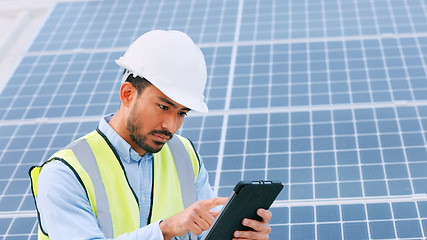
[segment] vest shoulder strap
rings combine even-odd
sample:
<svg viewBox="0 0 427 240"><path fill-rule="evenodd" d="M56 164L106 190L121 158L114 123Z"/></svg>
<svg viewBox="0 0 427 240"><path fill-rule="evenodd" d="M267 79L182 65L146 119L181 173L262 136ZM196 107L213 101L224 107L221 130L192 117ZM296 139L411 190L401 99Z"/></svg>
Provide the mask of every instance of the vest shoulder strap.
<svg viewBox="0 0 427 240"><path fill-rule="evenodd" d="M193 167L192 162L188 153L183 143L179 138L180 137L176 135L176 136L168 141L168 144L173 157L176 169L178 176L181 189L182 201L183 199L184 208L188 207L196 201L195 176ZM196 236L190 232L191 240L197 240Z"/></svg>
<svg viewBox="0 0 427 240"><path fill-rule="evenodd" d="M182 196L184 208L188 207L196 201L196 195L195 184L194 180L195 178L193 166L191 160L185 147L181 140L176 136L168 141L168 144L173 157L180 182Z"/></svg>
<svg viewBox="0 0 427 240"><path fill-rule="evenodd" d="M103 182L101 176L95 156L89 144L85 138L81 138L67 146L66 149L71 149L80 163L83 168L88 174L92 181L95 193L97 210L96 213L100 229L104 234L108 238L113 238L113 225L111 215L109 209L109 203L107 193Z"/></svg>

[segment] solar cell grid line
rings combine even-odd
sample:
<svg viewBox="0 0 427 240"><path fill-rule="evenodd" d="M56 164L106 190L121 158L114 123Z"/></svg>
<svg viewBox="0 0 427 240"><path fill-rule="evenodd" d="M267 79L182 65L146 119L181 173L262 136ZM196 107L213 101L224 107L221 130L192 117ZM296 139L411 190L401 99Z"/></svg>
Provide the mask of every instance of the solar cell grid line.
<svg viewBox="0 0 427 240"><path fill-rule="evenodd" d="M269 60L270 64L269 67L268 84L269 86L267 91L268 96L272 95L272 90L271 88L272 84L273 68L272 64L273 60L273 47L271 44L269 47ZM269 161L268 156L265 161L264 171L265 171L264 179L273 179L273 178L268 170L269 168ZM271 143L267 140L270 139L270 131L267 131L266 138L266 156L270 148L271 148L270 144ZM267 129L270 129L271 116L267 114L267 121L265 125ZM271 106L271 99L269 98L267 100L267 106ZM274 10L274 8L276 6L272 6ZM274 19L274 14L272 18ZM270 36L273 37L273 35Z"/></svg>
<svg viewBox="0 0 427 240"><path fill-rule="evenodd" d="M49 32L55 29L53 28L55 27L50 27L49 24L48 20L51 18L53 18L52 11L53 13L53 7L47 15L46 13L46 17L43 24L39 31L37 35L31 44L31 45L28 50L28 51L33 50L44 51L43 46L40 45L42 44L36 44L37 41L48 42L48 40L49 36L45 36L48 34L44 34L44 31ZM56 12L57 12L61 11L58 6L58 4L56 4L55 7ZM65 16L65 14L60 15L63 16Z"/></svg>
<svg viewBox="0 0 427 240"><path fill-rule="evenodd" d="M109 89L106 86L107 90L108 98L107 103L101 113L103 114L107 114L115 111L119 108L120 104L120 100L116 97L119 89L120 89L121 82L116 79L121 79L123 72L122 73L120 68L116 73L115 75L113 71L109 77L109 80L112 84L114 86ZM111 52L110 57L112 59L118 59L121 52ZM99 87L102 87L104 79L105 78L101 76L97 81ZM110 62L105 65L106 70L107 69L111 69L113 63Z"/></svg>
<svg viewBox="0 0 427 240"><path fill-rule="evenodd" d="M245 170L246 168L247 170L246 161L246 154L244 154L248 152L248 145L246 144L245 143L242 149L243 154L242 169L240 170L242 178L244 178ZM246 142L247 144L248 134L248 122L249 120L247 116L246 121L247 122L243 123L243 124L246 129L244 137L244 139Z"/></svg>
<svg viewBox="0 0 427 240"><path fill-rule="evenodd" d="M124 18L120 28L118 28L118 32L117 35L119 36L126 35L130 35L132 40L133 39L137 39L139 36L139 32L135 30L138 29L142 29L145 22L144 22L142 17L137 18L135 23L135 15L143 14L147 12L149 1L145 1L143 4L141 1L142 6L138 7L138 3L134 2L132 3L136 4L131 8L130 8L128 13L125 18ZM118 37L116 37L112 45L112 46L117 47L119 47L125 42L122 40ZM131 28L131 25L135 25L134 29Z"/></svg>
<svg viewBox="0 0 427 240"><path fill-rule="evenodd" d="M18 70L17 70L11 80L9 84L16 84L11 82L19 82L20 79L24 79L24 81L19 89L17 94L13 97L7 110L5 116L4 114L3 119L12 118L10 119L22 117L26 111L22 109L24 107L19 104L15 107L15 101L21 97L19 95L23 94L32 97L31 95L28 95L28 93L24 93L23 90L24 88L21 86L27 85L31 86L32 88L36 88L35 90L39 92L40 86L37 85L40 80L37 80L36 85L32 84L30 75L27 75L25 72L23 73ZM31 73L36 70L37 66L37 64L35 64L29 69L29 73ZM37 58L36 63L41 59ZM34 89L29 90L34 91ZM17 114L20 113L19 115Z"/></svg>
<svg viewBox="0 0 427 240"><path fill-rule="evenodd" d="M19 91L22 91L22 88L18 89L17 90L15 86L8 88L7 87L7 85L6 85L2 92L1 91L1 96L6 96L2 100L3 103L11 103L8 105L4 104L4 106L2 106L5 110L5 114L2 114L2 119L4 119L7 114L11 111L12 107L12 103L16 100L17 94L19 94ZM12 93L15 93L15 95L9 95L7 91L5 90L6 88ZM26 79L28 78L24 78L24 81L28 80ZM14 82L13 84L15 84ZM13 77L12 78L13 80Z"/></svg>
<svg viewBox="0 0 427 240"><path fill-rule="evenodd" d="M343 44L344 50L343 52L345 61L344 62L345 66L346 78L345 78L347 81L347 88L350 89L351 89L351 85L350 80L351 79L349 61L347 61L348 57L348 51L345 50L349 49L347 47L347 41L345 41L341 44ZM343 15L341 7L341 2L338 2L338 10L340 26L343 30ZM351 94L349 94L349 100L348 98L349 103L354 103L353 95Z"/></svg>
<svg viewBox="0 0 427 240"><path fill-rule="evenodd" d="M275 24L273 27L274 38L272 39L288 39L290 35L291 31L290 28L291 18L290 14L288 14L284 16L281 14L280 15L281 11L275 11ZM291 5L291 1L285 2L287 1L275 1L276 8L273 9L283 9L283 12L288 12Z"/></svg>
<svg viewBox="0 0 427 240"><path fill-rule="evenodd" d="M75 29L79 27L77 23L79 22L77 21L76 20L71 22L71 27L70 25L69 29L60 29L62 30L66 30L64 35L63 39L60 39L59 44L62 44L58 47L61 49L63 49L66 44L68 44L69 40L67 39L72 39L72 34L75 30ZM84 13L84 9L86 9L87 3L88 2L85 2L83 3L81 8L76 15L77 16L73 16L74 19L81 19L81 18Z"/></svg>
<svg viewBox="0 0 427 240"><path fill-rule="evenodd" d="M376 121L374 121L376 130L377 131L373 133L377 135L377 140L378 142L381 143L380 135L378 133L378 125ZM368 90L371 98L370 102L374 101L373 100L373 92L371 87L369 83L368 86ZM388 181L385 181L385 186L387 191L387 195L390 196L390 187ZM386 176L384 164L381 165L381 166L383 174ZM362 53L363 53L365 53L364 44L363 40L362 42L361 40L362 48ZM375 111L371 111L373 112L373 118L376 119L377 119ZM380 144L379 145L380 154L382 154L381 148L381 144ZM363 55L365 61L366 63L366 55L364 54ZM358 158L361 164L360 157L360 155ZM362 173L363 175L363 170L361 167ZM383 159L383 156L381 156L381 159ZM361 186L364 187L363 185ZM361 189L364 190L363 188ZM366 68L366 65L365 66ZM368 79L369 81L369 78Z"/></svg>
<svg viewBox="0 0 427 240"><path fill-rule="evenodd" d="M98 115L93 108L91 110L93 111L88 111L89 109L89 104L86 104L82 114L85 116L90 115ZM102 84L102 75L98 75L97 79L95 81L94 85L96 86L100 84ZM108 61L104 61L102 64L101 69L105 71L107 67L108 63ZM94 93L91 93L87 101L89 103L91 103L94 96ZM79 89L77 88L75 88L73 94L72 92L72 96L76 96ZM81 76L76 84L78 85L82 83L83 83L82 78ZM106 59L111 59L111 53L108 53ZM84 71L91 70L86 66ZM71 98L70 101L68 105L72 105ZM105 108L104 111L99 113L105 113ZM120 79L118 76L116 79ZM110 94L110 96L112 95L114 94ZM63 117L65 114L64 112L64 114Z"/></svg>
<svg viewBox="0 0 427 240"><path fill-rule="evenodd" d="M6 190L7 192L8 188L12 182L13 181L8 181L5 186L3 190L0 195L0 202L2 202L4 201L4 197L6 194ZM16 139L17 134L19 130L19 129L17 126L15 129L11 129L13 130L8 132L10 132L11 139ZM5 147L5 150L10 148L9 147L11 146L12 142L13 141L8 141ZM3 159L5 154L6 154L6 151L4 151L3 154L0 155L0 159ZM10 179L12 179L13 175L13 173L12 173ZM12 171L13 172L17 171L16 170L16 168ZM7 206L3 205L2 208ZM3 209L6 210L10 210L8 209ZM9 162L12 163L14 162ZM2 162L4 162L3 160ZM16 208L15 210L17 210Z"/></svg>
<svg viewBox="0 0 427 240"><path fill-rule="evenodd" d="M204 51L205 56L207 55L208 57L207 61L206 61L208 69L214 69L214 67L217 63L216 60L217 58L218 48L214 47L215 48L209 48L209 51L205 49L202 49L203 53ZM212 157L212 159L209 163L205 162L209 160L204 161L205 166L208 170L210 179L215 178L217 173L213 170L216 170L218 164L221 164L219 163L213 163L214 161ZM212 90L212 86L213 80L212 81L208 81L207 84L205 91L206 96L211 96L210 91ZM213 72L212 70L207 72L209 73L208 78L209 79L214 79ZM197 137L198 142L202 143L202 138L200 134L198 138ZM214 188L215 184L214 180L209 181ZM205 120L205 118L203 118L202 125L203 127ZM206 99L207 104L209 105L210 100ZM200 152L200 145L198 149L198 152ZM185 127L186 123L185 122L183 127ZM210 57L212 53L212 60ZM217 130L218 132L222 130ZM206 54L207 51L209 54Z"/></svg>
<svg viewBox="0 0 427 240"><path fill-rule="evenodd" d="M361 43L361 51L363 59L364 64L363 68L369 70L370 66L369 67L368 61L367 50L365 46L365 41L360 41ZM371 84L372 79L370 77L368 73L367 73L368 91L370 99L369 102L374 102L375 100L374 95ZM359 17L357 14L357 18L359 19ZM360 25L357 26L360 28Z"/></svg>
<svg viewBox="0 0 427 240"><path fill-rule="evenodd" d="M259 26L260 16L259 9L260 11L260 3L258 0L254 6L253 6L256 11L255 12L253 20L254 22L254 31L252 31L252 33L257 40L259 39L258 34L258 33L262 31L261 27ZM267 34L262 34L265 36L267 36Z"/></svg>
<svg viewBox="0 0 427 240"><path fill-rule="evenodd" d="M73 19L78 16L81 11L83 6L86 6L87 2L79 3L69 3L65 2L57 5L58 7L52 13L51 17L46 24L52 24L54 29L49 29L48 32L56 34L49 34L47 39L45 40L47 44L40 50L44 51L48 50L52 50L60 48L60 46L64 46L64 43L67 43L68 41L65 35L69 29L69 23L75 22L69 19ZM56 10L60 10L57 13Z"/></svg>
<svg viewBox="0 0 427 240"><path fill-rule="evenodd" d="M114 46L122 46L131 44L132 41L138 37L144 32L149 30L149 26L156 26L152 23L157 20L154 18L159 10L158 6L158 2L147 1L144 3L136 1L132 2L135 4L130 10L130 12L125 14L128 18L125 22L125 29L119 33L120 39ZM137 4L143 4L142 11L142 15L140 9ZM129 39L126 39L126 35L133 36ZM133 28L135 19L137 22Z"/></svg>
<svg viewBox="0 0 427 240"><path fill-rule="evenodd" d="M382 64L385 66L387 66L386 57L384 50L383 41L378 41L380 46L379 49L380 47L381 56ZM387 85L387 88L390 89L391 92L393 88L390 81L387 79L391 79L390 78L388 71L384 71L384 73ZM391 93L390 94L391 101L395 101L394 95L395 94Z"/></svg>
<svg viewBox="0 0 427 240"><path fill-rule="evenodd" d="M179 1L176 1L174 5L172 14L171 15L171 19L168 26L167 25L167 29L175 29L173 28L173 24L174 22L178 22L177 19L177 14L179 7Z"/></svg>
<svg viewBox="0 0 427 240"><path fill-rule="evenodd" d="M371 221L368 229L370 229L375 238L376 238L380 236L375 236L375 232L372 230L376 229L372 226L376 223L381 223L379 222ZM392 222L392 226L394 234L389 234L394 236L389 236L393 238L396 237L395 233L397 233L396 228L396 226L394 222ZM393 211L390 211L391 215L391 219L395 219ZM368 219L370 218L369 213L369 208L367 208L368 218ZM387 207L391 207L391 205L392 204L386 203L390 205ZM383 229L382 233L383 235L385 231ZM386 226L389 227L390 227L390 225ZM366 206L369 207L369 205ZM378 233L377 233L378 235L380 234Z"/></svg>
<svg viewBox="0 0 427 240"><path fill-rule="evenodd" d="M28 99L27 102L32 104L33 98L32 92L39 92L41 89L40 82L45 81L45 75L39 72L44 71L49 67L43 62L52 57L38 57L33 66L35 66L28 69L28 72L21 72L17 70L11 81L19 83L22 78L24 81L20 86L20 88L17 94L13 96L13 99L10 103L10 107L4 117L4 119L18 119L24 117L24 114L26 114L26 103L24 104L19 101L21 99ZM23 87L27 85L29 87Z"/></svg>
<svg viewBox="0 0 427 240"><path fill-rule="evenodd" d="M409 86L412 91L410 91L411 95L412 95L412 99L414 99L415 101L416 97L414 95L413 89L412 85L410 81L408 81ZM426 136L423 134L421 134L424 142L424 146L425 144L427 147L427 143ZM408 80L410 77L410 73L409 75L408 70L409 69L405 68L404 69ZM402 54L403 54L402 49L399 45L399 49ZM417 112L417 115L419 119L419 113ZM423 62L424 66L426 66L425 63L426 62ZM420 121L418 122L420 125L421 127L421 123ZM426 70L424 67L424 74ZM400 39L398 39L398 42L400 42ZM415 110L416 112L417 110L417 108L416 107ZM417 49L418 51L418 48Z"/></svg>
<svg viewBox="0 0 427 240"><path fill-rule="evenodd" d="M318 37L324 37L328 36L328 31L327 27L328 21L327 17L329 16L326 12L328 8L326 2L327 1L321 1L320 4L320 6L318 6L318 10L321 12L317 15L319 15L319 19L316 20L318 21L313 21L319 29Z"/></svg>
<svg viewBox="0 0 427 240"><path fill-rule="evenodd" d="M107 16L107 19L100 22L102 29L100 32L100 36L96 38L96 42L94 44L94 48L101 48L106 47L111 48L118 40L121 36L118 34L117 29L123 29L118 26L124 27L123 22L124 24L124 18L126 17L126 13L129 13L133 6L138 4L131 0L129 4L123 3L118 1L114 1L114 3L104 9L109 12Z"/></svg>
<svg viewBox="0 0 427 240"><path fill-rule="evenodd" d="M46 106L46 110L52 107L53 103L54 97L52 97ZM57 89L52 92L55 93L58 91L58 90L60 86L63 81L64 77L61 77L59 81L59 83L56 88ZM41 86L43 86L48 80L47 81L48 74L46 74L41 83ZM46 72L50 72L54 66L51 64L47 67ZM31 108L27 108L23 116L24 117L28 115ZM35 92L35 96L39 95L39 93L43 87L39 87L37 91ZM70 67L70 65L68 65L63 75L64 76L67 74ZM51 57L53 58L52 60L54 61L60 56L58 55L54 56ZM34 102L35 98L33 96L33 98L29 105L30 107ZM44 115L45 114L41 115L44 116Z"/></svg>
<svg viewBox="0 0 427 240"><path fill-rule="evenodd" d="M82 21L82 23L78 25L78 27L74 33L72 39L67 39L68 44L62 47L70 49L75 48L91 48L95 47L98 42L98 39L101 37L109 23L108 21L111 16L111 10L113 10L108 7L115 5L116 6L114 1L109 1L105 2L89 2L85 5L83 10L85 13L82 18L81 18L76 21ZM74 7L77 8L82 7L76 3ZM63 48L53 48L49 50L59 50ZM117 12L122 12L119 8ZM73 39L73 43L69 41ZM87 41L82 41L83 38ZM96 15L92 13L95 11ZM88 20L85 19L88 18Z"/></svg>
<svg viewBox="0 0 427 240"><path fill-rule="evenodd" d="M21 209L23 202L27 199L24 197L28 194L29 182L27 182L24 186L21 184L17 185L13 183L19 183L24 176L24 180L27 180L26 174L22 175L17 178L18 169L22 163L23 156L19 155L18 159L8 159L2 156L3 161L2 162L7 164L8 163L14 164L16 167L11 171L10 180L6 185L4 190L1 195L4 198L0 200L3 204L2 205L2 210L17 211ZM15 132L11 139L10 143L19 139L26 139L31 138L24 144L22 149L11 150L14 151L18 151L27 152L34 138L30 136L37 131L38 126L26 125L28 126L17 127ZM10 205L12 202L7 200L6 198L12 199L14 204ZM26 127L31 127L27 130L22 130ZM29 129L34 129L34 133L28 132L32 130ZM2 202L6 200L9 204ZM27 165L28 168L31 165ZM29 133L25 133L26 131Z"/></svg>
<svg viewBox="0 0 427 240"><path fill-rule="evenodd" d="M146 26L153 24L155 28L167 28L165 20L159 18L157 12L163 12L159 14L168 14L169 9L168 8L169 4L166 3L162 4L155 3L146 4L143 6L144 10L143 14L136 15L133 9L140 7L141 4L137 2L131 2L132 9L129 11L123 11L121 8L126 4L117 6L120 11L113 12L112 18L116 19L118 15L131 13L138 22L139 27L142 20ZM98 44L98 48L104 46L104 44L107 44L107 41L112 40L112 36L116 40L115 45L117 47L119 43L121 46L125 46L130 43L131 39L127 40L125 34L116 33L112 33L109 26L104 33L101 33L99 29L93 29L93 24L88 25L87 27L79 25L78 29L82 27L84 29L79 31L84 31L83 38L77 39L78 43L74 41L71 41L64 46L64 48L69 49L76 46L77 43L79 48L87 48L94 47L95 41L99 38L99 34L103 34L107 37L103 38L102 42ZM102 11L111 11L113 5L109 4L101 3L99 5ZM201 16L196 14L194 17L200 18L204 21L209 20L207 21L214 22L209 15L205 15ZM224 2L220 4L227 4L226 8L222 9L223 14L228 12L231 5L229 2ZM202 11L206 11L206 3L196 7ZM173 26L177 29L182 29L182 20L174 22L181 22L181 24ZM210 31L212 24L207 25L204 31ZM92 22L98 22L101 20L98 15ZM76 34L79 32L76 30L73 34L73 39L76 40ZM129 20L123 20L127 25L134 22L129 22ZM184 2L176 3L178 4L188 4L188 0ZM134 35L139 35L136 31L132 31L132 35L137 36ZM91 1L88 7L84 8L93 8ZM103 18L110 16L104 14L104 15L99 14ZM212 41L212 37L207 37L206 40ZM200 37L200 34L206 35L208 32L204 33L198 33ZM156 15L154 16L148 12L152 12ZM169 26L170 20L166 20ZM230 39L224 35L224 39ZM127 32L130 30L123 30L123 32ZM136 27L135 30L139 30L140 28ZM190 30L190 35L194 35ZM150 29L143 30L142 28L143 32ZM229 15L224 17L229 18ZM110 22L107 26L111 25ZM191 23L190 26L195 24ZM212 2L211 5L216 2ZM182 10L182 7L178 9ZM88 18L86 16L82 18ZM79 19L78 21L83 21ZM99 23L94 24L99 25ZM35 46L36 44L32 45Z"/></svg>
<svg viewBox="0 0 427 240"><path fill-rule="evenodd" d="M220 143L218 155L217 166L216 170L215 181L213 187L215 194L218 195L220 185L221 177L221 173L224 155L225 144L226 130L228 123L228 116L225 116L223 120L222 126ZM227 91L226 96L224 108L225 112L226 111L230 110L230 105L231 99L232 89L234 78L236 60L237 52L237 46L233 45L231 54L230 65L230 69L228 77ZM236 20L237 18L236 25L236 30L234 34L234 42L239 42L240 28L242 19L242 15L244 0L239 0L238 10Z"/></svg>
<svg viewBox="0 0 427 240"><path fill-rule="evenodd" d="M331 14L329 14L330 12L328 12L328 15L331 15ZM264 34L264 35L268 35L268 34ZM332 10L335 10L332 8ZM334 13L332 12L332 13ZM353 15L355 15L353 14ZM266 4L267 5L267 4ZM105 8L104 9L105 9ZM155 8L154 8L155 9ZM206 9L206 8L205 9ZM336 9L335 9L336 10ZM332 14L333 15L333 14ZM310 27L309 27L310 28Z"/></svg>
<svg viewBox="0 0 427 240"><path fill-rule="evenodd" d="M373 6L373 2L371 2L372 7ZM377 27L378 26L378 22L376 22ZM383 51L382 48L381 51ZM393 25L395 25L394 23ZM404 56L403 54L402 56ZM412 99L414 99L413 97Z"/></svg>
<svg viewBox="0 0 427 240"><path fill-rule="evenodd" d="M406 12L408 20L407 21L407 25L410 25L413 32L421 32L425 31L423 27L421 25L422 21L414 21L418 18L419 19L425 18L427 12L425 2L421 1L419 1L420 6L410 6L414 3L411 2L403 1L403 4L405 7L404 11ZM393 6L391 2L388 3L392 6Z"/></svg>
<svg viewBox="0 0 427 240"><path fill-rule="evenodd" d="M420 2L422 10L420 14L419 14L421 19L422 18L426 16L427 14L427 4L425 2L421 1ZM407 6L408 10L407 11L412 14L413 13L409 10L418 11L416 12L420 11L420 8L418 6L412 7L408 5L404 5ZM424 29L420 26L415 27L414 25L414 29ZM422 31L423 30L419 31L422 32Z"/></svg>
<svg viewBox="0 0 427 240"><path fill-rule="evenodd" d="M75 64L68 64L63 73L57 76L59 78L53 87L52 96L49 101L47 105L46 109L42 116L43 117L60 117L64 115L75 95L75 90L79 85L81 78L82 74L76 72L80 70L83 72L86 71L87 63L81 62L80 64L79 54L73 54L69 62ZM49 68L48 71L49 73L52 68L52 61ZM87 55L87 59L90 59L91 54ZM54 56L56 59L59 55ZM70 82L69 85L65 83ZM77 74L73 74L74 71ZM46 81L46 85L48 84ZM78 77L76 76L81 75Z"/></svg>
<svg viewBox="0 0 427 240"><path fill-rule="evenodd" d="M336 22L339 17L338 15L337 17L337 9L336 2L329 1L325 1L323 11L324 9L325 22L324 27L326 30L327 35L324 36L332 36L341 35L341 29L337 30L336 23Z"/></svg>
<svg viewBox="0 0 427 240"><path fill-rule="evenodd" d="M328 101L324 103L328 104L332 104L332 93L330 75L330 70L331 68L329 59L330 59L328 48L329 47L327 42L325 42L324 45L325 59L326 77L327 95ZM325 16L323 13L322 17L323 29L323 35L326 35L325 23ZM322 4L322 9L324 13L325 8L324 4ZM322 101L321 101L322 103L324 102Z"/></svg>
<svg viewBox="0 0 427 240"><path fill-rule="evenodd" d="M37 235L35 234L34 233L34 229L37 229L37 218L35 217L24 217L20 218L18 217L14 217L10 223L9 227L5 233L4 239L6 240L11 239L37 239ZM33 231L29 232L28 233L27 229L31 229Z"/></svg>
<svg viewBox="0 0 427 240"><path fill-rule="evenodd" d="M203 13L202 16L204 16L202 22L201 27L200 25L201 32L198 39L196 41L200 42L204 39L205 35L203 31L206 29L207 25L207 19L209 15L209 10L208 12L209 7L206 7L209 6L210 5L215 3L215 1L207 1L206 3L207 6L204 7L202 6L196 6L196 8L194 9L192 9L192 13L196 14L195 15L199 13L199 11ZM189 23L192 15L188 15L191 16L187 19L187 23ZM224 10L223 6L225 5L225 1L223 1L223 5L221 9L222 11ZM196 5L193 1L192 4L192 8L195 4ZM222 21L220 21L220 24L222 24ZM187 28L188 25L187 24L185 28ZM201 5L203 4L198 3Z"/></svg>
<svg viewBox="0 0 427 240"><path fill-rule="evenodd" d="M230 69L230 65L232 54L232 47L210 47L208 48L204 48L201 50L205 53L209 76L206 85L205 94L207 103L210 109L213 110L224 109L225 107L227 96L227 92L230 91L227 87L228 86L229 72L234 70Z"/></svg>
<svg viewBox="0 0 427 240"><path fill-rule="evenodd" d="M418 88L414 87L413 88L413 84L411 80L412 74L408 71L410 70L408 67L409 64L406 64L406 67L404 68L406 76L407 76L409 88L411 89L411 95L412 99L416 100L420 99L415 95L414 91ZM419 56L422 56L422 51L420 47L420 42L419 44L418 38L414 38L415 51L416 51L420 54ZM425 78L427 69L425 68L426 64L425 60L421 57L420 60L421 63L424 67L420 67L421 71L422 71L420 75L420 76L424 75ZM398 44L399 42L399 46L398 48L403 57L404 56L405 56L402 45L403 45L402 42L404 40L397 39Z"/></svg>
<svg viewBox="0 0 427 240"><path fill-rule="evenodd" d="M191 16L196 12L198 12L196 6L195 7L196 3L193 1L190 2L192 3L186 3L190 5L189 7L183 4L180 6L183 10L180 9L179 11L187 11L188 9L188 15L189 16L187 19L181 20L180 21L184 22L185 20L184 28L184 32L190 32L189 29L190 24L191 20ZM171 29L175 29L176 27L173 26ZM170 23L173 24L175 23Z"/></svg>
<svg viewBox="0 0 427 240"><path fill-rule="evenodd" d="M271 14L269 14L271 17L271 30L272 28L270 35L270 39L274 39L275 32L274 27L276 24L276 13L275 11L271 11ZM279 8L278 7L278 5L276 1L273 1L271 7L273 9Z"/></svg>
<svg viewBox="0 0 427 240"><path fill-rule="evenodd" d="M199 43L208 42L206 43L213 42L218 42L216 43L225 42L229 42L233 41L237 27L236 26L240 20L238 20L239 4L241 3L238 1L223 1L222 5L219 9L221 12L219 19L214 18L214 13L212 13L212 17L207 18L206 22L208 27L204 29L205 33L204 36L206 37L199 41ZM219 34L218 33L215 40L215 31L217 30ZM219 4L216 0L211 2L215 4ZM218 21L219 21L218 27L215 27ZM211 15L210 11L207 12Z"/></svg>
<svg viewBox="0 0 427 240"><path fill-rule="evenodd" d="M360 143L359 141L355 141L356 146L355 146L357 157L359 169L359 173L362 178L362 181L361 188L363 196L366 197L367 195L367 191L366 186L363 181L365 178L363 170L361 166L362 166L360 152ZM356 121L353 121L353 125L354 129L358 129L357 124L356 126ZM382 194L390 195L388 192L388 191L387 182L385 188L387 192ZM352 111L353 119L355 119L355 115L354 110Z"/></svg>
<svg viewBox="0 0 427 240"><path fill-rule="evenodd" d="M39 50L46 51L49 44L56 47L64 46L64 44L68 44L68 39L65 39L65 34L70 33L66 31L69 27L68 22L66 18L74 15L78 6L82 6L86 5L86 2L78 4L62 3L56 5L52 11L49 18L44 25L35 41L30 49L31 50ZM38 44L37 41L43 42L43 41L47 44L42 45L42 43ZM56 34L56 37L53 33L62 33L60 34ZM62 24L64 21L68 23ZM82 10L82 8L79 9Z"/></svg>
<svg viewBox="0 0 427 240"><path fill-rule="evenodd" d="M159 24L159 18L161 14L163 9L162 6L168 6L164 4L164 1L161 1L157 3L154 5L158 5L157 8L158 9L149 9L153 11L151 12L154 13L152 25L155 28L162 28L161 24Z"/></svg>
<svg viewBox="0 0 427 240"><path fill-rule="evenodd" d="M409 179L412 180L408 182L410 182L410 186L413 193L416 193L413 183L413 180L411 179L411 175L410 168L408 161L406 162L407 166L408 176L410 176ZM402 128L401 124L398 124L397 127L399 132L402 132ZM398 134L400 135L400 139L402 143L404 143L403 134ZM406 159L408 159L407 152L408 151L404 151L405 160ZM426 143L426 140L424 134L423 137L424 143ZM420 115L418 114L417 114L418 116Z"/></svg>
<svg viewBox="0 0 427 240"><path fill-rule="evenodd" d="M422 236L427 236L427 226L425 226L424 221L426 220L422 219L425 217L425 210L424 208L425 202L423 202L419 201L415 206L416 208L418 219L417 219L420 223L421 227L422 225L421 230Z"/></svg>
<svg viewBox="0 0 427 240"><path fill-rule="evenodd" d="M100 15L101 11L102 11L100 2L87 2L87 3L83 10L85 13L83 17L78 20L76 20L80 22L75 28L75 32L74 30L73 34L70 39L67 39L61 47L60 49L80 48L84 48L86 46L82 46L82 42L79 40L88 38L94 32L90 31L94 28L92 28L96 23L96 17ZM82 31L81 29L85 27L87 26L87 28ZM90 12L92 13L88 14L85 12ZM89 17L86 16L89 15ZM81 34L81 36L78 35Z"/></svg>
<svg viewBox="0 0 427 240"><path fill-rule="evenodd" d="M314 157L313 159L315 146L314 143L314 138L312 137L310 137L310 143L312 147L311 146L310 153L310 161L311 179L311 183L313 187L312 192L313 190L312 194L313 198L319 198L318 194L317 189L320 185L321 184L316 184L315 174L315 170ZM313 136L313 124L311 124L310 124L310 128L309 131L310 131L309 135L312 136ZM309 119L310 123L311 123L313 122L313 119L312 112L309 112ZM315 229L315 236L317 236L317 229ZM292 127L291 129L291 134L292 132ZM307 80L310 81L310 78ZM315 215L314 218L316 217Z"/></svg>

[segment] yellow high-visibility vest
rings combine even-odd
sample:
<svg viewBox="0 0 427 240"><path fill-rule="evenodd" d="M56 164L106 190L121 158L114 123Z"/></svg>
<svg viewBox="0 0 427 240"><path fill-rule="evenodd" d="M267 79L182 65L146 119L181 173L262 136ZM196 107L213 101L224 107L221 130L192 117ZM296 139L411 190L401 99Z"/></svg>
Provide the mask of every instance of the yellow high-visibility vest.
<svg viewBox="0 0 427 240"><path fill-rule="evenodd" d="M93 212L98 220L101 230L107 238L116 238L122 234L132 232L140 227L139 207L137 198L128 181L119 157L109 141L98 128L97 129L74 142L62 150L58 151L45 163L41 166L35 166L30 169L30 174L32 185L32 191L35 201L37 197L37 181L44 164L53 161L61 161L69 167L83 186L85 190ZM195 184L200 166L198 157L191 142L187 138L176 135L157 153L153 154L153 172L152 203L148 224L172 216L181 211L195 200ZM48 234L42 228L39 217L39 224L38 239L49 239ZM185 158L175 156L180 154L187 154ZM191 195L192 200L188 199L187 195Z"/></svg>

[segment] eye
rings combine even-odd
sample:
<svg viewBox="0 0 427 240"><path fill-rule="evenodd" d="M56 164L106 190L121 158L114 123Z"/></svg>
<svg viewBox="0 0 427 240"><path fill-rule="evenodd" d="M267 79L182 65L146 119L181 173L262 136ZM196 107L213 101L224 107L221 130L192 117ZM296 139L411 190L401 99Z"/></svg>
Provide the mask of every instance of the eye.
<svg viewBox="0 0 427 240"><path fill-rule="evenodd" d="M187 116L187 112L179 112L179 115L182 117L186 117Z"/></svg>
<svg viewBox="0 0 427 240"><path fill-rule="evenodd" d="M159 104L160 109L164 110L168 110L170 108L167 106Z"/></svg>

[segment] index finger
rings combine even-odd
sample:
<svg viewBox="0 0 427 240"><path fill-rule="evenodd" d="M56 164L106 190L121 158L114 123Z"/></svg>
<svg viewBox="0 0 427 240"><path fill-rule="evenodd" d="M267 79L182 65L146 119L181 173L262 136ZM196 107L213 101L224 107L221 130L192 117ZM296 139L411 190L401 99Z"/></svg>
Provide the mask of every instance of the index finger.
<svg viewBox="0 0 427 240"><path fill-rule="evenodd" d="M229 197L214 197L216 198L208 199L203 201L203 206L207 209L209 210L219 205L223 205L227 202L228 198Z"/></svg>
<svg viewBox="0 0 427 240"><path fill-rule="evenodd" d="M263 209L261 209L261 208L257 210L257 214L263 219L262 222L267 223L268 223L271 218L272 218L272 214L271 211Z"/></svg>

